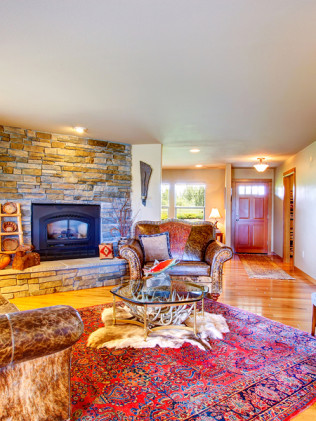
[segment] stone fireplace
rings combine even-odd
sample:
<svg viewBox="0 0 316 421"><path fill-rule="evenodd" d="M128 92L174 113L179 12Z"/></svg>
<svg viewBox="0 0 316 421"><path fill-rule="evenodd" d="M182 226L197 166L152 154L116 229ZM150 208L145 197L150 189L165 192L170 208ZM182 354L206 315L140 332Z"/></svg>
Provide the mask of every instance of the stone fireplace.
<svg viewBox="0 0 316 421"><path fill-rule="evenodd" d="M61 203L53 204L34 204L33 202L31 215L32 241L36 251L40 254L43 261L76 258L94 257L98 256L98 246L100 243L100 205L80 204L65 204Z"/></svg>
<svg viewBox="0 0 316 421"><path fill-rule="evenodd" d="M62 260L78 257L78 263L45 265L47 275L40 276L40 269L28 269L21 274L12 274L9 269L0 272L0 290L7 298L74 289L101 286L111 281L121 279L126 271L126 263L119 259L110 262L100 261L96 255L98 242L117 242L118 234L115 229L117 222L113 216L113 200L124 202L125 198L131 191L131 145L75 136L62 135L19 128L0 126L0 204L10 201L21 204L24 243L29 244L33 241L37 249L41 250L42 260L53 258L58 247L58 253L55 257ZM62 214L60 218L57 213L44 222L44 230L32 226L32 211L35 205L52 207L64 205L69 215ZM99 210L95 224L86 216L81 214L82 205L94 207ZM39 287L34 287L31 273L38 275ZM91 235L87 233L90 227L94 235L93 245L90 241ZM67 278L70 269L73 274L73 282ZM51 272L53 278L44 283L45 278ZM56 272L60 270L61 278L56 279ZM86 256L80 255L85 248ZM112 269L116 272L111 278ZM99 234L95 230L98 224ZM81 248L80 252L76 250L77 246ZM68 212L72 205L74 210ZM94 278L88 274L95 273ZM111 266L111 272L106 269Z"/></svg>
<svg viewBox="0 0 316 421"><path fill-rule="evenodd" d="M100 215L101 229L100 238L101 242L117 240L112 236L111 231L116 225L112 207L113 199L124 201L125 197L131 193L131 145L73 136L64 135L0 126L0 203L11 201L21 203L24 238L26 243L31 243L31 203L42 204L88 204L100 206Z"/></svg>

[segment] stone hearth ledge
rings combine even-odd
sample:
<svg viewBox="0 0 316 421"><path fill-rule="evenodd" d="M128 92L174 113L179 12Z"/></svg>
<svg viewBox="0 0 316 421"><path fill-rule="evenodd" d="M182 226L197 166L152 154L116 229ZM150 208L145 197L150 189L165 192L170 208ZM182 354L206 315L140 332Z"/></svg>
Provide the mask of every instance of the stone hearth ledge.
<svg viewBox="0 0 316 421"><path fill-rule="evenodd" d="M34 295L41 295L45 294L98 287L109 285L116 285L128 279L128 266L126 260L117 258L100 260L97 256L93 258L75 259L41 262L39 266L34 266L23 271L10 269L5 269L0 271L0 292L5 298L9 299Z"/></svg>
<svg viewBox="0 0 316 421"><path fill-rule="evenodd" d="M117 258L109 259L102 259L102 260L97 257L93 257L93 258L73 259L66 260L48 261L41 262L40 265L34 266L26 269L22 271L20 270L15 270L11 268L7 269L0 270L0 276L3 275L19 274L32 273L54 270L58 270L80 268L86 268L95 267L110 266L125 263L125 260Z"/></svg>

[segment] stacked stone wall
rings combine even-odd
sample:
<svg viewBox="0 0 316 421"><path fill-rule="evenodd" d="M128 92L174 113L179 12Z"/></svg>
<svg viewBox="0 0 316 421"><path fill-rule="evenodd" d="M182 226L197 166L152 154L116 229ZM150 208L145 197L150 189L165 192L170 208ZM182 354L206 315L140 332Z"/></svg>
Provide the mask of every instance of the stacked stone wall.
<svg viewBox="0 0 316 421"><path fill-rule="evenodd" d="M103 241L114 240L110 230L117 226L113 214L113 200L124 201L125 197L131 193L131 149L130 145L76 136L63 135L11 127L0 126L0 203L11 201L21 203L23 217L22 220L25 243L31 243L31 203L88 203L101 205L101 237Z"/></svg>
<svg viewBox="0 0 316 421"><path fill-rule="evenodd" d="M6 299L10 299L29 296L49 294L57 292L61 292L99 287L118 284L128 279L127 263L123 260L115 259L114 260L104 261L93 267L73 267L69 269L52 269L39 271L39 266L27 269L24 273L20 271L8 270L4 270L2 275L0 270L0 292Z"/></svg>

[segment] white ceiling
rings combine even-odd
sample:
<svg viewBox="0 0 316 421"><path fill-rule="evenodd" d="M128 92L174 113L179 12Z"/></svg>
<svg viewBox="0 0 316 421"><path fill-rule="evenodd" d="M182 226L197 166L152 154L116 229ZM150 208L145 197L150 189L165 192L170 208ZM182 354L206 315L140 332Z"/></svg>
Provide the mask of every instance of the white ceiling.
<svg viewBox="0 0 316 421"><path fill-rule="evenodd" d="M43 0L0 0L0 123L15 126L61 133L72 133L72 126L82 125L88 128L87 136L96 138L135 144L163 143L163 167L191 167L197 162L209 167L231 163L235 166L248 166L259 156L267 156L274 167L316 139L316 0ZM194 146L200 147L201 153L193 155L188 150Z"/></svg>

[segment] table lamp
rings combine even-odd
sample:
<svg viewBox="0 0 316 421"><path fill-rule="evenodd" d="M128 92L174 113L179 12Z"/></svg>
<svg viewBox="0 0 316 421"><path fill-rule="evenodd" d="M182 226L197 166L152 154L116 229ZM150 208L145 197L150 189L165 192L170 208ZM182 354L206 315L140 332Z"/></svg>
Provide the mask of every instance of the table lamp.
<svg viewBox="0 0 316 421"><path fill-rule="evenodd" d="M218 219L221 218L220 214L217 208L212 208L211 213L209 217L209 219L214 220L214 222L213 222L215 226L216 229L217 227Z"/></svg>

